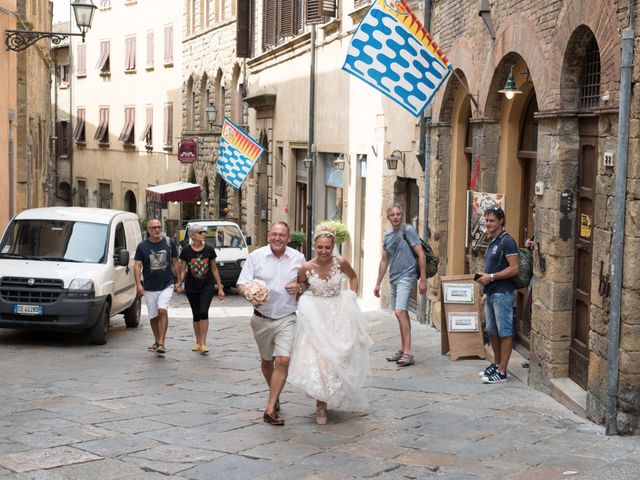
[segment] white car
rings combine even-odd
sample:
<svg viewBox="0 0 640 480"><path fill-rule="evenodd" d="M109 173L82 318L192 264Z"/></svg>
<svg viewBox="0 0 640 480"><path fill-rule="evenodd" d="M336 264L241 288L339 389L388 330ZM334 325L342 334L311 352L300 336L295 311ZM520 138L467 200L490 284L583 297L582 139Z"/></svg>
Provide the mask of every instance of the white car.
<svg viewBox="0 0 640 480"><path fill-rule="evenodd" d="M26 210L16 215L7 227L0 244L0 327L11 328L78 332L88 330L93 344L106 344L111 316L123 312L127 327L137 327L140 319L141 303L136 291L133 270L133 253L142 239L138 217L134 213L105 209L73 207L52 207Z"/></svg>
<svg viewBox="0 0 640 480"><path fill-rule="evenodd" d="M246 260L249 255L248 247L251 243L251 237L245 238L238 224L227 220L194 220L187 223L187 237L189 225L196 224L204 227L207 231L205 239L205 243L214 247L217 256L216 262L224 288L228 288L235 287L238 278ZM191 244L191 239L189 236L189 241Z"/></svg>

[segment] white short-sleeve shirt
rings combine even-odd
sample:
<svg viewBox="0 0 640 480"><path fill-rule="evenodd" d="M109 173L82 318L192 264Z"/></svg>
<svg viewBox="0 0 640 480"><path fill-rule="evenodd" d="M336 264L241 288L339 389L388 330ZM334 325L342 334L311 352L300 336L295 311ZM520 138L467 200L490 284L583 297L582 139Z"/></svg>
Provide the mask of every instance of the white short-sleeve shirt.
<svg viewBox="0 0 640 480"><path fill-rule="evenodd" d="M277 319L282 318L295 312L297 308L297 302L296 295L289 294L285 289L285 285L292 282L297 282L298 272L305 261L304 255L296 250L288 247L279 259L273 254L271 247L267 245L252 252L245 263L237 282L238 285L245 285L253 279L261 279L269 286L269 301L255 308L266 317Z"/></svg>

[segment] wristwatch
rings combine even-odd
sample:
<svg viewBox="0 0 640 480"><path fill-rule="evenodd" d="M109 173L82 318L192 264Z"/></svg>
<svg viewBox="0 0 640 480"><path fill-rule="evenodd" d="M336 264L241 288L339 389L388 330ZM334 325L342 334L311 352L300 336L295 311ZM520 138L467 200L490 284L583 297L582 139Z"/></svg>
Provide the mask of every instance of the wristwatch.
<svg viewBox="0 0 640 480"><path fill-rule="evenodd" d="M494 279L494 273L490 273L489 278L490 276L490 278L491 283Z"/></svg>

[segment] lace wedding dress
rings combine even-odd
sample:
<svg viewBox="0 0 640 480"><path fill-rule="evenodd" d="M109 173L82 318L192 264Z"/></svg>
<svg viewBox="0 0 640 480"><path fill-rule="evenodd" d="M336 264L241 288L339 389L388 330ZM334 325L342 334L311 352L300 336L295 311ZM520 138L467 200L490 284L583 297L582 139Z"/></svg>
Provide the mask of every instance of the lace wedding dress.
<svg viewBox="0 0 640 480"><path fill-rule="evenodd" d="M342 288L343 275L336 258L334 258L331 274L328 279L323 279L314 271L307 272L307 277L310 288L299 299L297 314L297 333L292 352L288 381L302 389L314 399L327 402L329 408L344 407L367 407L367 401L362 388L369 371L369 347L372 343L367 332L366 321L357 304L357 296L352 290Z"/></svg>

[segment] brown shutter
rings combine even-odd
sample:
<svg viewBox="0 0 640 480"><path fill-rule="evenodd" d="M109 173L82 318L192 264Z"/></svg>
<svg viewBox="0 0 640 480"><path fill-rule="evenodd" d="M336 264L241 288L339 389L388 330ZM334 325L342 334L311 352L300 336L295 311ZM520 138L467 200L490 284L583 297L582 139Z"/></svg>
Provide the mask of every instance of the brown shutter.
<svg viewBox="0 0 640 480"><path fill-rule="evenodd" d="M164 143L165 147L172 147L173 143L173 138L172 140L173 134L173 104L165 104L165 122L164 139Z"/></svg>
<svg viewBox="0 0 640 480"><path fill-rule="evenodd" d="M169 64L173 63L173 25L166 25L165 28L165 34L164 57L164 63Z"/></svg>
<svg viewBox="0 0 640 480"><path fill-rule="evenodd" d="M64 138L65 132L63 128L62 122L56 122L55 127L55 132L56 140L55 144L56 156L59 157L64 154L63 143L64 145Z"/></svg>
<svg viewBox="0 0 640 480"><path fill-rule="evenodd" d="M328 17L334 17L336 9L336 0L307 0L306 21L307 24L318 24L326 22Z"/></svg>
<svg viewBox="0 0 640 480"><path fill-rule="evenodd" d="M77 67L77 75L86 75L86 44L79 44L77 51L78 58Z"/></svg>
<svg viewBox="0 0 640 480"><path fill-rule="evenodd" d="M153 67L154 63L154 34L153 30L147 32L147 51L146 66L149 67Z"/></svg>
<svg viewBox="0 0 640 480"><path fill-rule="evenodd" d="M135 70L136 66L136 40L135 36L126 38L126 45L125 66L125 70Z"/></svg>
<svg viewBox="0 0 640 480"><path fill-rule="evenodd" d="M279 30L280 34L279 37L282 38L293 35L294 29L294 0L279 0L280 4L279 13Z"/></svg>
<svg viewBox="0 0 640 480"><path fill-rule="evenodd" d="M263 48L276 44L276 20L277 0L264 0L263 5Z"/></svg>
<svg viewBox="0 0 640 480"><path fill-rule="evenodd" d="M253 14L253 0L237 0L236 40L236 56L240 58L251 58L252 54L252 27L251 29Z"/></svg>

